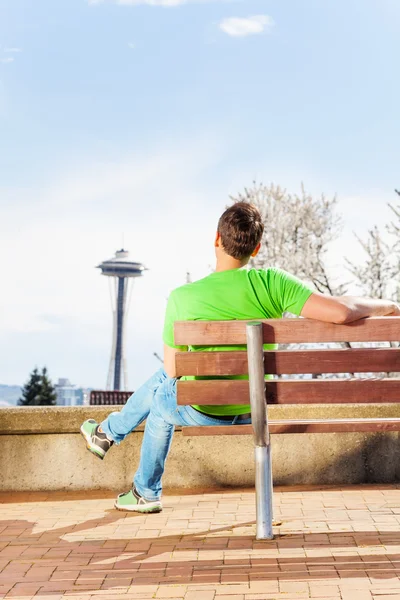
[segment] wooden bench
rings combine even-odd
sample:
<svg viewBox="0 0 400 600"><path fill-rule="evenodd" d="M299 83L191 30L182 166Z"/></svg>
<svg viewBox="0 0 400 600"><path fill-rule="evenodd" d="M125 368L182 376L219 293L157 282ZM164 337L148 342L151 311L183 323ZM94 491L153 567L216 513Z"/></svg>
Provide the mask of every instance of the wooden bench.
<svg viewBox="0 0 400 600"><path fill-rule="evenodd" d="M248 351L180 352L176 354L177 376L227 376L248 374L248 380L221 379L177 381L178 405L193 405L251 404L252 425L183 427L183 435L236 435L253 434L255 447L257 539L272 539L272 472L269 434L300 433L355 432L400 431L400 418L291 420L268 421L267 404L337 404L392 403L400 402L400 378L357 378L351 375L346 379L318 378L265 380L265 374L278 375L347 374L400 372L400 348L343 348L343 343L336 348L298 349L264 351L263 344L293 344L343 342L394 342L400 340L400 316L364 319L347 325L329 324L307 319L278 319L253 322L247 321L187 321L174 323L175 344L182 346L215 346L246 345Z"/></svg>

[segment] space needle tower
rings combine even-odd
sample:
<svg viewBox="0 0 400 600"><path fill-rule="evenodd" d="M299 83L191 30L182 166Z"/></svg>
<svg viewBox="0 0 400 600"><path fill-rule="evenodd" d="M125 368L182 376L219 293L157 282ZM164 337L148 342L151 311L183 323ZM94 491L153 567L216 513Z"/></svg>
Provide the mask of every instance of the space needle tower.
<svg viewBox="0 0 400 600"><path fill-rule="evenodd" d="M142 277L145 267L140 263L130 260L128 251L121 249L115 253L115 257L101 263L97 268L100 268L102 275L109 277L111 299L114 319L111 356L107 381L107 390L121 390L121 375L123 369L124 381L124 387L127 388L127 373L124 345L125 339L125 325L129 304L130 296L134 285L130 285L132 278ZM110 386L113 380L113 387Z"/></svg>

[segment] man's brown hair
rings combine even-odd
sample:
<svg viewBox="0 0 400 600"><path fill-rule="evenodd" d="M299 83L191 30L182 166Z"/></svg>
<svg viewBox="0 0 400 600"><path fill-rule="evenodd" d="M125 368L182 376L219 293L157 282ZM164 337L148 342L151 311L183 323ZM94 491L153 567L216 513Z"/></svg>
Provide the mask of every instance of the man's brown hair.
<svg viewBox="0 0 400 600"><path fill-rule="evenodd" d="M221 237L221 241L223 248L227 254L236 259L240 260L250 257L261 240L264 229L264 225L260 214L257 208L252 204L245 202L237 202L227 209L220 218L218 224L218 231Z"/></svg>

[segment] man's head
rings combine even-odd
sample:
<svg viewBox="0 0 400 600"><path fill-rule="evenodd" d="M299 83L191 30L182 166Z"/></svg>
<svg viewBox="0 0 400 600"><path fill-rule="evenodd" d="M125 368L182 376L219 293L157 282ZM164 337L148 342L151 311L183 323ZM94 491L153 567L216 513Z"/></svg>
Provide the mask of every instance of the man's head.
<svg viewBox="0 0 400 600"><path fill-rule="evenodd" d="M252 204L245 202L237 202L227 209L222 215L219 220L215 244L217 254L223 252L230 257L244 264L246 264L250 258L258 253L264 228L261 216L257 208Z"/></svg>

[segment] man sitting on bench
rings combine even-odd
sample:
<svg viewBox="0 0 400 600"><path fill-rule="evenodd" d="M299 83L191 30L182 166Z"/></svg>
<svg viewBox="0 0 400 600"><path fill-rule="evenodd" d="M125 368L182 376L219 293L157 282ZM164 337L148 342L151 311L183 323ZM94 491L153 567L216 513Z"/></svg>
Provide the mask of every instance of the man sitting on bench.
<svg viewBox="0 0 400 600"><path fill-rule="evenodd" d="M132 490L119 495L115 503L116 508L135 512L158 512L162 510L161 497L162 488L161 480L175 425L182 426L245 424L251 422L250 406L235 405L217 406L176 406L175 353L188 348L174 346L173 322L187 320L253 320L281 318L284 312L332 323L347 323L370 316L400 316L400 309L395 303L383 300L363 299L352 297L330 297L317 293L293 276L280 269L247 269L246 265L259 251L264 227L260 213L254 205L239 201L226 210L219 220L215 242L216 270L205 278L172 291L167 305L163 337L164 343L164 366L133 394L120 412L111 413L100 425L91 419L83 423L81 430L90 451L102 459L113 444L118 444L141 423L147 418L139 466L134 478ZM196 347L189 350L228 350L223 347L202 348ZM243 349L230 345L229 350Z"/></svg>

